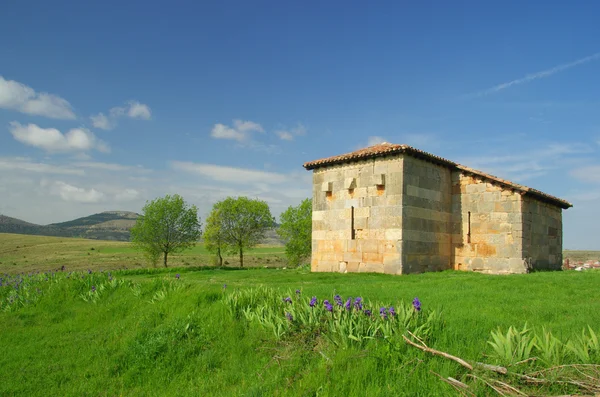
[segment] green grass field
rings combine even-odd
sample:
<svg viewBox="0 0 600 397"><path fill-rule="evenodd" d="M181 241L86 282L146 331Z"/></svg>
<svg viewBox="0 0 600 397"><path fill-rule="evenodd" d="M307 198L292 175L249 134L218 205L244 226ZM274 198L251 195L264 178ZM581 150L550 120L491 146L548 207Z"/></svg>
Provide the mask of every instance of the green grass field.
<svg viewBox="0 0 600 397"><path fill-rule="evenodd" d="M148 266L141 252L137 251L130 243L84 239L7 234L0 233L0 273L8 273L55 270L64 265L71 270L103 269L144 268ZM260 246L247 252L244 259L244 265L248 267L264 266L275 267L281 267L287 264L284 256L285 248L281 246ZM182 253L169 256L169 265L173 267L198 266L208 266L214 264L214 257L207 252L201 243L193 248ZM239 259L236 254L225 256L226 267L239 267Z"/></svg>
<svg viewBox="0 0 600 397"><path fill-rule="evenodd" d="M308 335L299 333L276 338L272 331L227 311L227 295L261 286L273 287L281 297L295 296L293 291L300 288L302 296L331 300L334 293L390 304L420 298L424 310L442 310L444 326L429 342L429 346L469 360L498 364L488 343L491 330L527 324L537 331L550 330L560 341L578 337L587 325L600 332L600 271L542 272L522 275L496 276L454 271L413 275L311 273L304 269L256 268L241 270L191 267L116 270L110 277L97 269L109 269L110 258L136 255L127 244L64 239L37 241L6 235L14 240L0 244L0 278L0 386L0 396L359 396L447 396L459 394L437 376L452 377L468 384L473 395L499 395L484 382L468 376L465 369L452 361L424 353L403 343L399 334L392 340L375 339L364 344L345 348L333 344L326 337L326 329ZM70 261L65 272L42 274L18 281L19 287L15 289L16 272L34 270L33 264L19 260L20 255L48 259L47 268L60 267L63 259ZM547 386L515 383L511 383L530 395L564 395L577 391L569 385ZM257 249L256 258L281 255L282 247ZM93 245L97 262L76 266ZM5 264L8 251L21 265ZM201 246L183 258L203 255ZM69 272L90 266L95 272ZM592 361L600 365L600 352L596 352ZM537 368L535 361L521 366ZM8 269L13 276L2 275ZM18 244L19 254L12 253Z"/></svg>

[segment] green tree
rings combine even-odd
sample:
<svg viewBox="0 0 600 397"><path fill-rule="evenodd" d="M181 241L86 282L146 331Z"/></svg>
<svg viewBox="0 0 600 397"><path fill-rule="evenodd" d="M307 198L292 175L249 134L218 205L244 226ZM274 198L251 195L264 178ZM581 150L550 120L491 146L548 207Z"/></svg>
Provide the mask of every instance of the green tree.
<svg viewBox="0 0 600 397"><path fill-rule="evenodd" d="M294 207L290 206L286 211L281 214L280 219L280 226L278 230L278 234L285 242L285 252L289 263L293 265L299 265L304 260L310 257L311 253L312 231L312 200L307 198L301 202L298 206Z"/></svg>
<svg viewBox="0 0 600 397"><path fill-rule="evenodd" d="M231 249L226 243L222 231L222 221L220 214L219 203L216 203L213 207L213 209L206 220L206 224L203 236L205 248L210 252L216 254L219 261L219 266L223 267L223 254Z"/></svg>
<svg viewBox="0 0 600 397"><path fill-rule="evenodd" d="M163 263L167 268L167 258L170 253L180 252L195 246L201 235L201 224L197 214L197 207L187 205L182 197L177 195L169 195L146 203L142 210L142 214L137 220L131 231L131 239L134 245L145 252L147 257L156 263L161 254L163 255Z"/></svg>
<svg viewBox="0 0 600 397"><path fill-rule="evenodd" d="M274 226L274 221L267 203L258 199L250 199L246 197L239 197L237 198L229 197L214 205L211 215L215 214L216 224L218 225L219 235L223 242L223 246L238 252L240 260L240 267L243 267L243 255L244 251L255 246L263 240L268 229Z"/></svg>

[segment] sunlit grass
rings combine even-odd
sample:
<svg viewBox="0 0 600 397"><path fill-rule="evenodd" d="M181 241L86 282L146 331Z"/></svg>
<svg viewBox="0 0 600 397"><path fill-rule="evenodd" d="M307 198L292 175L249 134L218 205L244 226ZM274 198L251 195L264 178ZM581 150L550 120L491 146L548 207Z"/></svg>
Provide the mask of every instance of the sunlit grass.
<svg viewBox="0 0 600 397"><path fill-rule="evenodd" d="M111 276L125 282L110 290L107 286L95 301L84 300L82 293L109 281L107 273L77 273L77 278L54 282L55 277L43 277L30 287L42 290L38 299L15 310L0 313L0 395L46 396L127 395L305 395L434 396L455 395L453 389L439 380L431 371L447 376L459 377L463 369L456 364L400 344L393 348L380 340L357 347L341 348L318 335L290 334L278 340L269 329L231 315L223 301L224 295L236 290L266 286L286 297L289 290L301 289L304 296L330 297L335 294L383 302L411 302L418 295L424 310L442 308L444 321L443 331L432 340L432 346L470 360L486 361L494 351L487 343L492 331L513 326L520 329L527 322L530 328L539 330L543 327L558 338L579 337L589 323L597 333L600 322L600 272L561 272L508 276L494 276L457 272L446 272L404 276L312 273L296 270L255 269L251 270L201 270L188 268L115 271ZM478 395L490 394L484 387Z"/></svg>

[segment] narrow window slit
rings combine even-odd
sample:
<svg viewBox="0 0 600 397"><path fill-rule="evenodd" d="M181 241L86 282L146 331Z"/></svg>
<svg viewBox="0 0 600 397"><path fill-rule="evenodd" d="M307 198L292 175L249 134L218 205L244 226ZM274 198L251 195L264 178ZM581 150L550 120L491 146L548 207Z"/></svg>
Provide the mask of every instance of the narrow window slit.
<svg viewBox="0 0 600 397"><path fill-rule="evenodd" d="M354 240L355 240L355 236L354 219L354 206L351 206L351 239Z"/></svg>
<svg viewBox="0 0 600 397"><path fill-rule="evenodd" d="M471 213L469 210L468 215L468 226L467 239L467 243L471 243Z"/></svg>

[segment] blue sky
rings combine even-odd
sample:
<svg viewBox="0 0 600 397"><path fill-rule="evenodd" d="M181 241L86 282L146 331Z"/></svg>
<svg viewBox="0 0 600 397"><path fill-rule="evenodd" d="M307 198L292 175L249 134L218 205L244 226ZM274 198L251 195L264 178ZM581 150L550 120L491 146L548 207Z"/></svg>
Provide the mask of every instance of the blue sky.
<svg viewBox="0 0 600 397"><path fill-rule="evenodd" d="M600 249L597 231L600 219L600 26L597 22L600 6L589 2L491 2L467 1L380 2L376 7L357 2L94 2L32 2L3 3L0 25L0 213L39 223L58 222L100 211L117 209L139 211L146 200L177 192L199 207L203 219L215 201L229 195L247 195L268 201L274 215L310 195L311 174L301 167L304 162L342 153L382 141L407 144L566 199L576 206L564 212L564 247L574 249Z"/></svg>

